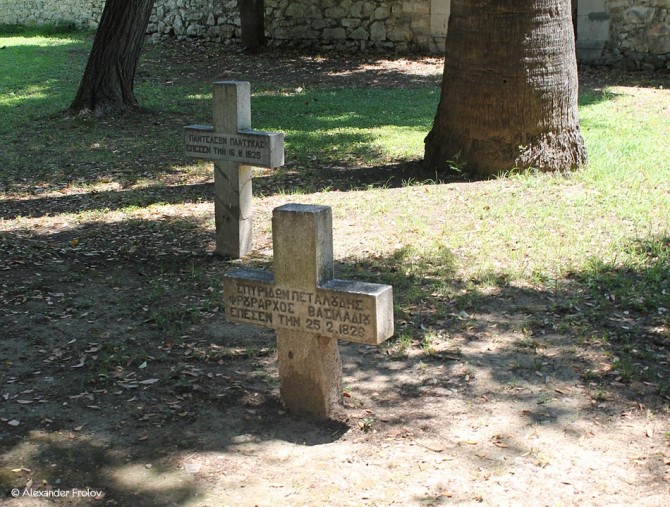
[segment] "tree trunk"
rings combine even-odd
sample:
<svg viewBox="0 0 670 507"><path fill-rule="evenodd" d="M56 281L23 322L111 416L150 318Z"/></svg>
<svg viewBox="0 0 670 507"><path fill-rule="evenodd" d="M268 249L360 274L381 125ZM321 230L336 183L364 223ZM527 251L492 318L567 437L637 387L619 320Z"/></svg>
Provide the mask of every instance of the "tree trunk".
<svg viewBox="0 0 670 507"><path fill-rule="evenodd" d="M446 54L441 96L433 126L425 141L425 163L430 170L458 167L472 174L491 175L515 169L535 168L544 171L571 170L586 164L586 153L579 127L577 107L577 70L570 0L452 0L446 47Z"/></svg>
<svg viewBox="0 0 670 507"><path fill-rule="evenodd" d="M103 12L86 68L76 96L70 107L70 111L76 113L90 111L97 116L116 113L126 109L140 107L134 95L134 79L144 38L153 6L155 0L107 0Z"/></svg>
<svg viewBox="0 0 670 507"><path fill-rule="evenodd" d="M266 44L264 21L264 0L238 0L241 22L241 39L243 48L249 52L257 52L260 48Z"/></svg>

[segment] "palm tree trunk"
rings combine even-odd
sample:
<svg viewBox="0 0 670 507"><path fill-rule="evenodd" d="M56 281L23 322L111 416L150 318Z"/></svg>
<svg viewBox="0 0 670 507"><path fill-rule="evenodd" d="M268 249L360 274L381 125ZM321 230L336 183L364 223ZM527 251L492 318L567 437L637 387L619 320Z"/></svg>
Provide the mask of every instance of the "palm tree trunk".
<svg viewBox="0 0 670 507"><path fill-rule="evenodd" d="M433 171L456 165L473 174L490 175L515 169L535 168L544 171L570 170L586 164L586 153L579 127L577 109L577 72L570 0L452 0L441 96L433 127L425 141L425 164Z"/></svg>

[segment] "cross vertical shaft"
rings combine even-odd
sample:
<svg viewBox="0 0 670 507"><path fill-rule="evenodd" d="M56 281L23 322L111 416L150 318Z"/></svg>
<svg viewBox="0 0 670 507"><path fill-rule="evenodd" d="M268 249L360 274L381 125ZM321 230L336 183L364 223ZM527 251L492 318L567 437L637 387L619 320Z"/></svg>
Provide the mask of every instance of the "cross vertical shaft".
<svg viewBox="0 0 670 507"><path fill-rule="evenodd" d="M216 240L215 253L236 259L245 255L252 249L252 171L251 166L227 160L215 160L214 193ZM238 130L251 129L250 86L249 82L215 82L213 86L214 107L213 120L214 131L226 134L237 134Z"/></svg>
<svg viewBox="0 0 670 507"><path fill-rule="evenodd" d="M325 419L341 404L342 390L342 367L337 340L331 337L319 336L315 338L313 332L283 329L277 329L277 345L281 398L290 412L316 419ZM275 209L273 215L273 241L275 278L276 284L309 290L333 278L332 213L330 207L289 204Z"/></svg>

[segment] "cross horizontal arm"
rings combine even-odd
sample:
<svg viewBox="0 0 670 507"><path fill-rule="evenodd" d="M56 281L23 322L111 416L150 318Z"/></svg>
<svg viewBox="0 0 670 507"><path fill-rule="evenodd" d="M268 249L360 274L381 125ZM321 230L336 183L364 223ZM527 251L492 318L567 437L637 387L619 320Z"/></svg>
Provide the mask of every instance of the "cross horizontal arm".
<svg viewBox="0 0 670 507"><path fill-rule="evenodd" d="M284 165L284 133L258 131L249 129L241 130L237 134L216 133L213 126L201 125L191 125L184 127L184 142L186 155L191 157L209 160L223 160L261 167L275 168Z"/></svg>
<svg viewBox="0 0 670 507"><path fill-rule="evenodd" d="M224 277L225 310L228 321L277 329L288 329L360 343L377 345L393 335L393 303L391 286L361 282L333 279L312 290L298 290L275 286L273 275L266 271L238 268L229 271Z"/></svg>

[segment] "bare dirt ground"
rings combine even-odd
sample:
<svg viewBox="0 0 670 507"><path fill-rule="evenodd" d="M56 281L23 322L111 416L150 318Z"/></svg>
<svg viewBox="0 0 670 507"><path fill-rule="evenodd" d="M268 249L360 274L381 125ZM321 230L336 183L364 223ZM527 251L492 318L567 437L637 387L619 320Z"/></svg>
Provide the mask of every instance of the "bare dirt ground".
<svg viewBox="0 0 670 507"><path fill-rule="evenodd" d="M222 313L219 280L230 264L211 255L211 230L186 226L179 216L161 215L154 221L81 227L49 215L59 199L47 197L2 208L7 217L26 216L24 225L0 237L0 334L0 504L12 507L52 505L167 506L280 505L384 506L389 505L506 505L539 506L590 505L670 505L668 397L652 382L624 382L604 356L596 339L578 346L552 324L563 318L555 313L556 295L513 284L494 289L448 319L430 325L436 336L428 355L415 342L402 351L397 345L379 348L342 344L345 392L343 411L330 423L312 424L284 412L279 399L273 333L225 323ZM261 79L343 85L351 79L368 79L370 87L426 79L439 85L440 58L308 57L288 54L266 56L276 67ZM267 226L272 208L285 202L286 196L275 195L256 200L256 253L249 262L269 267L271 239ZM338 259L352 254L366 238L349 232L350 225L335 221L334 233ZM210 212L209 202L193 202L189 219L206 223ZM604 326L640 325L629 315L614 315ZM226 79L249 73L242 58L225 73ZM423 325L419 314L415 322L396 322L397 328ZM173 339L170 327L178 323L183 334ZM465 198L478 182L461 189ZM203 55L201 74L209 72Z"/></svg>

